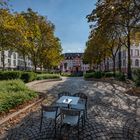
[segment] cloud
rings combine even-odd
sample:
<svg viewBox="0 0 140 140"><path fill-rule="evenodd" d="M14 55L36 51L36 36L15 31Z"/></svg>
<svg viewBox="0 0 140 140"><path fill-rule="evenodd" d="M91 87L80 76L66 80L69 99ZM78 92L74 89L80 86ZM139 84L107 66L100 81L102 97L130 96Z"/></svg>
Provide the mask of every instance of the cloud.
<svg viewBox="0 0 140 140"><path fill-rule="evenodd" d="M71 42L73 43L62 43L63 53L70 52L74 52L72 53L77 52L82 52L80 53L84 52L85 46L85 44L83 43Z"/></svg>

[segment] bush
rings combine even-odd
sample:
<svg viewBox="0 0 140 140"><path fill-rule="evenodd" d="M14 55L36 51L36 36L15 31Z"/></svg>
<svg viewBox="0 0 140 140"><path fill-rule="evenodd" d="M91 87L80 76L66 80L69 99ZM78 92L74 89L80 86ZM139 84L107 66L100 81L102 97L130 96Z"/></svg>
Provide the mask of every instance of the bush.
<svg viewBox="0 0 140 140"><path fill-rule="evenodd" d="M38 74L36 78L36 80L50 79L55 79L60 78L60 76L56 74Z"/></svg>
<svg viewBox="0 0 140 140"><path fill-rule="evenodd" d="M86 73L85 75L84 73L84 78L93 78L94 77L94 73Z"/></svg>
<svg viewBox="0 0 140 140"><path fill-rule="evenodd" d="M10 109L11 109L21 104L22 104L27 101L34 99L36 96L37 98L37 93L36 93L33 91L29 90L21 80L10 80L6 81L0 81L0 90L1 88L0 93L0 113L7 111Z"/></svg>
<svg viewBox="0 0 140 140"><path fill-rule="evenodd" d="M105 74L99 71L95 71L97 72L88 73L84 74L84 78L94 78L98 79L103 78L101 77Z"/></svg>
<svg viewBox="0 0 140 140"><path fill-rule="evenodd" d="M38 71L34 73L41 74L47 74L47 72L45 71Z"/></svg>
<svg viewBox="0 0 140 140"><path fill-rule="evenodd" d="M114 77L113 72L106 72L105 75L105 77L113 77L113 75Z"/></svg>
<svg viewBox="0 0 140 140"><path fill-rule="evenodd" d="M99 71L95 71L97 72L94 72L94 78L100 79L101 77L102 79L103 73Z"/></svg>
<svg viewBox="0 0 140 140"><path fill-rule="evenodd" d="M37 75L36 73L32 72L24 72L20 75L22 76L20 77L23 81L27 83L28 82L30 82L36 79Z"/></svg>
<svg viewBox="0 0 140 140"><path fill-rule="evenodd" d="M1 71L0 74L0 80L6 80L15 79L19 79L21 75L21 72L19 71Z"/></svg>
<svg viewBox="0 0 140 140"><path fill-rule="evenodd" d="M125 75L123 74L125 73L121 73L117 72L115 75L115 78L120 81L125 81L126 79Z"/></svg>
<svg viewBox="0 0 140 140"><path fill-rule="evenodd" d="M132 77L134 77L134 81L136 86L140 86L140 69L138 69L133 72L134 76Z"/></svg>
<svg viewBox="0 0 140 140"><path fill-rule="evenodd" d="M86 73L92 73L96 71L94 70L90 70L86 71Z"/></svg>

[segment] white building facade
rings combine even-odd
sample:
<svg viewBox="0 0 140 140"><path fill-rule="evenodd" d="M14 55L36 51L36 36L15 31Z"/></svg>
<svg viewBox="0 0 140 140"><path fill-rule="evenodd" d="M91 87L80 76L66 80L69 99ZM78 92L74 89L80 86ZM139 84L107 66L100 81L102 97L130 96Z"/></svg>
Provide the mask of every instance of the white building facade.
<svg viewBox="0 0 140 140"><path fill-rule="evenodd" d="M131 60L131 68L134 69L140 68L140 43L136 45L137 44L134 44L132 45L130 50ZM127 49L126 47L122 47L120 53L120 54L119 53L118 51L116 57L116 63L115 61L116 66L116 70L120 69L119 68L119 56L120 55L121 58L121 68L123 72L127 72L128 56ZM111 71L113 70L113 62L111 58L107 58L105 62L106 63L102 62L101 66L101 70L104 71L104 70Z"/></svg>
<svg viewBox="0 0 140 140"><path fill-rule="evenodd" d="M13 69L19 70L23 70L25 69L23 57L16 52L15 52L8 50L6 51L4 51L4 59L5 57L4 61L5 65L5 69L10 69L15 70ZM33 69L32 63L31 60L30 61L27 57L26 60L27 70L29 70ZM3 60L2 54L0 51L0 69L2 69L3 65L2 58Z"/></svg>

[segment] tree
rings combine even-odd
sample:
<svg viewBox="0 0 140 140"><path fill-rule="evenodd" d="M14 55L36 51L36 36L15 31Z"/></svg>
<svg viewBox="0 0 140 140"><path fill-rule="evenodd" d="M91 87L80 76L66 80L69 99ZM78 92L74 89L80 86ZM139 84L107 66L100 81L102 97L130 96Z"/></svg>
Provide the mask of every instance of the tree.
<svg viewBox="0 0 140 140"><path fill-rule="evenodd" d="M5 50L11 49L14 45L14 43L13 36L15 35L14 32L16 28L15 27L15 21L13 15L11 14L10 13L8 10L4 9L0 9L0 49L2 57L2 61L3 71L5 68Z"/></svg>
<svg viewBox="0 0 140 140"><path fill-rule="evenodd" d="M34 66L34 69L36 72L37 68L39 61L38 57L40 44L39 43L41 39L41 35L38 23L38 14L35 12L31 10L33 9L28 9L27 12L22 12L21 15L26 19L29 30L28 37L29 45L28 49L29 55L29 57L32 62Z"/></svg>
<svg viewBox="0 0 140 140"><path fill-rule="evenodd" d="M83 57L84 62L89 63L91 68L93 68L93 65L97 65L97 68L99 64L103 61L104 61L107 56L109 56L109 54L106 50L105 46L107 45L106 39L104 37L103 32L102 35L99 29L94 29L96 30L92 30L91 34L88 41L87 41L86 45L87 47L84 54L84 59Z"/></svg>
<svg viewBox="0 0 140 140"><path fill-rule="evenodd" d="M55 27L50 21L46 20L46 18L40 16L39 21L39 26L41 33L41 37L39 58L40 67L46 67L48 64L48 67L53 67L57 66L60 62L61 60L61 56L62 50L60 40L54 35Z"/></svg>
<svg viewBox="0 0 140 140"><path fill-rule="evenodd" d="M30 36L29 32L30 32L28 27L26 19L20 14L16 13L14 16L16 22L15 23L16 29L16 33L15 31L16 37L13 39L15 40L14 49L17 53L18 51L18 54L22 56L24 61L24 70L27 70L26 58L29 56L29 44L30 46L28 39Z"/></svg>
<svg viewBox="0 0 140 140"><path fill-rule="evenodd" d="M93 26L96 28L100 27L101 28L105 26L106 25L110 25L110 28L114 26L118 28L116 29L119 31L121 31L121 39L123 39L124 43L127 48L128 52L128 69L127 74L129 79L130 78L131 80L132 75L131 71L130 52L131 40L131 36L132 30L136 27L140 20L140 11L139 6L140 8L140 3L136 0L129 0L125 1L115 0L98 0L96 9L93 10L91 14L87 16L89 22L92 22L96 25ZM124 39L125 38L127 39Z"/></svg>
<svg viewBox="0 0 140 140"><path fill-rule="evenodd" d="M21 13L26 20L27 22L30 34L27 38L28 38L29 44L28 50L29 54L29 58L30 58L34 66L34 68L35 72L37 68L39 65L42 69L43 68L45 64L46 67L46 63L47 61L47 65L53 66L57 64L57 66L60 61L59 57L61 56L61 51L62 51L60 43L58 39L54 35L54 25L44 17L39 15L35 12L30 9L28 9L26 13L24 12Z"/></svg>

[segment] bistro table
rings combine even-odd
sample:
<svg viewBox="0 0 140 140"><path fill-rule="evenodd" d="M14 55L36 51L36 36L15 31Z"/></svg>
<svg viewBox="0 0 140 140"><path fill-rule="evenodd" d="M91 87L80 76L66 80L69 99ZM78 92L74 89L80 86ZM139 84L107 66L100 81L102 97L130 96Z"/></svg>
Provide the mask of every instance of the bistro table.
<svg viewBox="0 0 140 140"><path fill-rule="evenodd" d="M68 109L70 106L71 105L77 105L78 102L80 98L79 97L71 96L62 96L55 102L58 104L60 105L58 106L64 105L68 105Z"/></svg>

